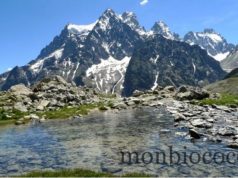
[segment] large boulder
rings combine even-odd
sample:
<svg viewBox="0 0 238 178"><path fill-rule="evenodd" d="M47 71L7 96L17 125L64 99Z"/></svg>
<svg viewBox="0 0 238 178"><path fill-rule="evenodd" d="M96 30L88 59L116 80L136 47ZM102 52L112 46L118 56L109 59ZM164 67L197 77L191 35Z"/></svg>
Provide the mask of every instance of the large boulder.
<svg viewBox="0 0 238 178"><path fill-rule="evenodd" d="M20 102L18 102L14 104L13 108L16 110L23 112L27 112L28 110L26 106L22 103Z"/></svg>
<svg viewBox="0 0 238 178"><path fill-rule="evenodd" d="M34 92L30 91L32 90L28 88L23 84L20 84L12 86L9 90L10 92L17 96L23 96L21 95L25 96L28 96L32 94Z"/></svg>
<svg viewBox="0 0 238 178"><path fill-rule="evenodd" d="M186 87L184 86L179 88L177 93L176 94L176 99L179 100L194 100L192 99L201 100L207 98L210 96L209 92L203 89L196 87Z"/></svg>

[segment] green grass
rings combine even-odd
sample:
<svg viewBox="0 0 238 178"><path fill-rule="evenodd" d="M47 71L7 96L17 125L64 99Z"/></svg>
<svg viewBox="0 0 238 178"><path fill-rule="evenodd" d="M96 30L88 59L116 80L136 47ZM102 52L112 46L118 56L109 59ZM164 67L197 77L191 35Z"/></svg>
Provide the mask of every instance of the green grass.
<svg viewBox="0 0 238 178"><path fill-rule="evenodd" d="M100 93L98 96L102 98L111 98L112 99L117 97L117 95L115 94L108 94Z"/></svg>
<svg viewBox="0 0 238 178"><path fill-rule="evenodd" d="M105 111L110 104L109 102L104 102L106 103L100 102L98 103L85 104L75 107L66 107L60 108L57 110L41 112L36 113L37 115L41 117L44 116L48 119L66 119L75 116L82 115L86 115L91 111L94 109L98 109L102 111ZM0 126L4 125L11 124L15 123L18 119L22 118L25 116L30 114L31 113L27 113L21 112L17 110L12 110L10 113L10 114L0 108ZM7 117L8 114L11 117Z"/></svg>
<svg viewBox="0 0 238 178"><path fill-rule="evenodd" d="M24 117L25 116L29 114L29 113L20 112L20 111L13 109L13 110L9 112L10 111L5 111L4 109L0 109L0 126L2 126L15 123L16 121L17 120ZM8 117L9 116L11 117Z"/></svg>
<svg viewBox="0 0 238 178"><path fill-rule="evenodd" d="M200 104L205 105L214 105L212 104L219 105L234 105L238 106L238 95L223 94L222 93L221 98L217 99L205 99L200 102Z"/></svg>
<svg viewBox="0 0 238 178"><path fill-rule="evenodd" d="M62 169L64 170L54 171L36 171L23 175L19 176L22 177L117 177L114 175L109 173L105 173L95 172L90 170L78 169ZM141 173L143 174L137 173L130 173L120 176L121 177L149 177L151 176Z"/></svg>
<svg viewBox="0 0 238 178"><path fill-rule="evenodd" d="M47 119L64 119L79 115L86 115L92 110L97 108L103 111L106 106L106 104L102 103L94 103L92 104L86 104L76 107L69 108L67 107L61 108L57 110L53 111L49 111L38 113L39 116L46 116Z"/></svg>

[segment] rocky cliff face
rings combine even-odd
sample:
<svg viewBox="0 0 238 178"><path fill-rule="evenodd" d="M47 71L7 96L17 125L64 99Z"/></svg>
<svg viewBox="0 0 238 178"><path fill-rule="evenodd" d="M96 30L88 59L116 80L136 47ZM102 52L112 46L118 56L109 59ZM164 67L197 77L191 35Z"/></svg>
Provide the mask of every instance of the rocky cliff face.
<svg viewBox="0 0 238 178"><path fill-rule="evenodd" d="M235 49L229 54L227 58L222 61L221 60L221 65L224 70L228 72L230 72L234 69L238 68L238 47L237 45L236 49Z"/></svg>
<svg viewBox="0 0 238 178"><path fill-rule="evenodd" d="M124 86L124 95L130 95L135 90L141 90L154 89L158 86L164 86L168 85L179 86L184 84L189 85L204 85L208 83L213 82L224 77L225 73L220 67L219 62L215 61L212 57L208 56L206 52L197 46L191 46L183 42L171 40L166 39L159 35L157 35L148 39L140 45L140 47L136 48L132 58L129 64L126 74Z"/></svg>
<svg viewBox="0 0 238 178"><path fill-rule="evenodd" d="M135 14L128 12L118 15L112 10L108 8L95 23L86 25L67 24L60 34L56 36L51 43L42 50L37 58L26 65L22 67L16 67L10 71L0 75L0 86L1 90L8 90L11 86L22 83L28 86L35 84L44 78L56 75L63 77L66 81L75 83L76 85L92 87L102 92L111 93L122 93L123 89L127 90L138 89L151 88L153 84L172 85L187 84L196 85L202 82L210 82L219 79L224 74L215 61L208 57L204 50L198 50L197 47L186 45L182 42L178 43L179 39L178 35L171 32L166 24L160 21L153 26L152 30L147 32L144 28L139 25ZM160 67L156 63L162 58L167 62ZM153 43L149 44L154 39L162 46L162 50ZM169 77L163 79L157 76L165 76L164 71ZM143 59L147 61L144 61L145 66L141 66ZM196 53L191 54L194 49L197 49ZM190 73L185 78L184 73ZM148 80L141 83L137 81ZM171 65L175 70L171 71ZM173 71L184 71L176 73ZM139 74L134 77L134 73ZM147 43L148 47L143 46ZM157 47L159 51L155 52ZM173 51L174 46L177 48ZM200 58L208 59L207 61ZM138 66L142 67L139 70Z"/></svg>

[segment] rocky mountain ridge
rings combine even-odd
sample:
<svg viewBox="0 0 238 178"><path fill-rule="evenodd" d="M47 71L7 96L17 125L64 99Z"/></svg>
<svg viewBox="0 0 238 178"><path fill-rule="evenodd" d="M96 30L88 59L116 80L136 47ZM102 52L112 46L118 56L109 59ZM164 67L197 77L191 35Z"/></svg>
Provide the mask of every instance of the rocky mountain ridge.
<svg viewBox="0 0 238 178"><path fill-rule="evenodd" d="M222 36L213 29L206 29L202 32L190 32L185 35L183 40L188 43L192 45L199 45L199 46L207 51L209 55L218 61L221 61L225 59L231 52L235 47L235 45L231 44L228 43L223 36Z"/></svg>
<svg viewBox="0 0 238 178"><path fill-rule="evenodd" d="M65 26L60 35L56 36L51 43L42 50L37 58L25 66L21 67L15 67L10 71L0 75L0 88L4 91L17 84L22 83L28 86L32 85L44 78L53 75L57 75L62 76L67 82L73 82L78 86L85 86L95 88L99 91L109 93L126 93L123 88L128 88L128 82L125 82L125 78L130 78L130 73L127 66L136 65L132 68L136 68L138 62L130 62L135 60L136 53L141 53L142 59L144 51L139 51L136 49L141 49L140 45L144 43L149 39L158 39L166 43L172 42L167 50L171 52L172 45L176 46L177 41L181 41L177 34L171 32L166 24L161 21L155 23L150 32L139 25L135 14L128 12L118 15L112 10L108 8L96 22L88 25L81 25L69 24ZM221 79L225 74L215 62L204 61L201 57L208 58L207 54L204 54L203 50L199 50L197 56L198 66L192 66L193 70L198 68L205 67L207 75L203 75L199 77L197 72L193 81L184 79L182 84L191 84L196 85L204 80L211 82ZM155 85L171 85L171 81L161 83L161 80L156 79L160 70L154 69L151 77L149 83L155 83ZM193 53L194 47L187 46L179 53L188 53L187 57ZM186 68L180 65L175 67L182 67L181 70L190 71L191 65L193 61L189 61L185 59L184 62L189 62L184 65L190 68ZM165 58L170 58L174 54L167 52ZM152 68L148 67L141 72L145 73ZM145 85L143 83L135 85L137 90L139 85ZM167 63L164 70L169 70ZM131 83L138 79L131 79ZM152 87L151 84L145 87L144 88ZM171 75L177 75L171 71ZM214 73L213 77L208 77ZM179 43L183 46L184 42ZM147 49L150 51L154 49ZM141 70L137 68L138 72ZM176 86L181 83L177 83Z"/></svg>

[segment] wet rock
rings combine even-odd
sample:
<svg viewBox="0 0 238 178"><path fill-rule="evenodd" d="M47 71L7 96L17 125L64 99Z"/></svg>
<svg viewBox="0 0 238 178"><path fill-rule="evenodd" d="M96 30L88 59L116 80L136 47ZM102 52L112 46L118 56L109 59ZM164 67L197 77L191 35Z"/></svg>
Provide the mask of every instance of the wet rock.
<svg viewBox="0 0 238 178"><path fill-rule="evenodd" d="M22 125L26 123L22 120L17 120L15 123L15 125Z"/></svg>
<svg viewBox="0 0 238 178"><path fill-rule="evenodd" d="M224 136L235 136L237 133L236 129L232 127L227 127L229 126L222 128L221 127L218 131L218 134Z"/></svg>
<svg viewBox="0 0 238 178"><path fill-rule="evenodd" d="M238 149L238 143L234 142L230 142L232 143L228 143L227 145L229 148Z"/></svg>
<svg viewBox="0 0 238 178"><path fill-rule="evenodd" d="M171 133L171 130L167 129L161 129L160 132L162 134Z"/></svg>
<svg viewBox="0 0 238 178"><path fill-rule="evenodd" d="M105 172L114 174L117 173L121 172L123 169L122 168L114 167L110 167L106 168L101 168L102 171Z"/></svg>
<svg viewBox="0 0 238 178"><path fill-rule="evenodd" d="M201 137L201 136L197 131L193 129L189 129L189 133L192 138L196 139L200 139Z"/></svg>
<svg viewBox="0 0 238 178"><path fill-rule="evenodd" d="M118 102L120 103L115 103L110 107L114 109L120 109L118 110L125 109L128 107L124 102L123 102Z"/></svg>
<svg viewBox="0 0 238 178"><path fill-rule="evenodd" d="M29 117L31 118L29 119L36 120L40 120L40 117L35 114L31 114Z"/></svg>
<svg viewBox="0 0 238 178"><path fill-rule="evenodd" d="M39 122L42 123L46 121L47 120L43 117L39 119Z"/></svg>

